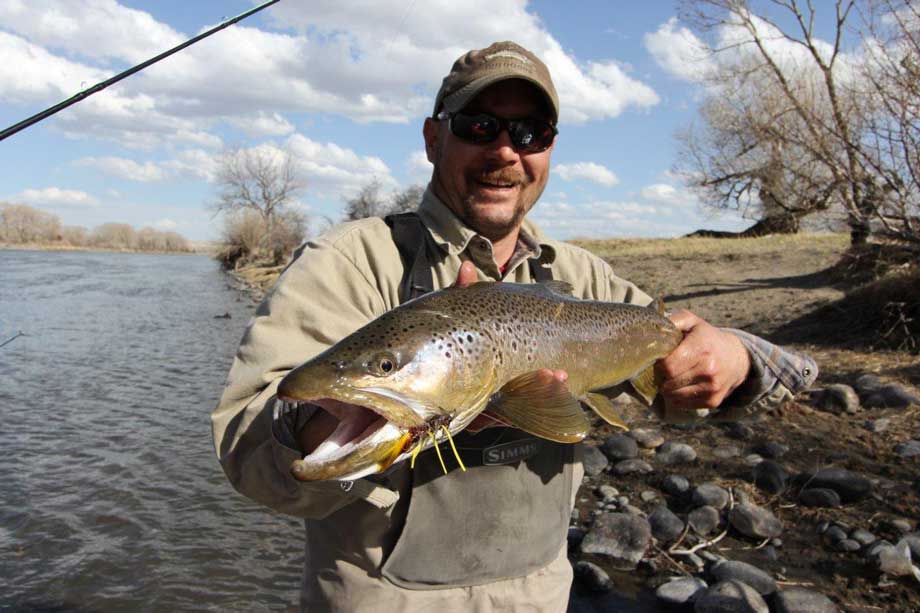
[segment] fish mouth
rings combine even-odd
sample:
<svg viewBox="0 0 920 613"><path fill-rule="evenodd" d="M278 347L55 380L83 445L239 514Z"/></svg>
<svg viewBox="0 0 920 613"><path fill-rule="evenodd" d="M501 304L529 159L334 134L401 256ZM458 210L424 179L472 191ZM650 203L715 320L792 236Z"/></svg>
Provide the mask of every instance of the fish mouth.
<svg viewBox="0 0 920 613"><path fill-rule="evenodd" d="M302 459L294 463L292 470L296 478L307 481L334 479L339 480L353 480L384 469L403 451L402 447L408 431L391 422L372 407L344 403L334 398L319 398L306 401L293 401L281 397L280 401L290 410L308 412L308 418L302 429L308 430Z"/></svg>

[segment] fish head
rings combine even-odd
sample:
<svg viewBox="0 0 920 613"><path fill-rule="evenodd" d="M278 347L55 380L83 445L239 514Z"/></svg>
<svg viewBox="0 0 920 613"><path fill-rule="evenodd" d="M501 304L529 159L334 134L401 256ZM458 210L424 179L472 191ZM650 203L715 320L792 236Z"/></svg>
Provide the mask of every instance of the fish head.
<svg viewBox="0 0 920 613"><path fill-rule="evenodd" d="M293 370L282 379L277 392L279 400L290 403L305 403L327 410L332 406L338 407L339 425L330 437L300 463L301 475L295 470L295 476L306 479L353 478L361 471L377 472L403 457L423 434L445 427L453 433L462 429L482 407L491 392L482 384L492 379L491 352L484 347L482 335L466 326L459 326L453 318L438 311L399 308L385 314ZM350 413L341 409L342 403L350 406ZM322 464L322 470L311 470Z"/></svg>

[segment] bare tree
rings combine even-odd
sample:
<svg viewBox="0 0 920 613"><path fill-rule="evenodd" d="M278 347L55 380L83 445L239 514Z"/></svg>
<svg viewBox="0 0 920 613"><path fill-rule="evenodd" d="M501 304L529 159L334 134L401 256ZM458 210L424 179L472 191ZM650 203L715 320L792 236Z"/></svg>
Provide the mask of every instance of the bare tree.
<svg viewBox="0 0 920 613"><path fill-rule="evenodd" d="M384 199L381 195L381 183L377 178L373 178L370 182L363 186L357 195L352 198L347 200L344 213L346 220L355 220L368 217L381 216L386 214L387 205Z"/></svg>
<svg viewBox="0 0 920 613"><path fill-rule="evenodd" d="M264 250L276 264L288 256L284 245L289 242L292 228L280 227L287 221L291 221L296 217L299 221L294 230L299 228L301 233L297 240L301 241L306 231L306 217L301 214L293 215L289 213L289 207L303 187L290 154L286 152L280 154L276 151L264 148L242 150L238 149L228 152L222 158L217 175L218 197L213 206L216 212L228 214L227 223L232 224L236 223L231 217L244 211L250 211L260 218L263 231L258 248L243 255L257 256L257 251Z"/></svg>
<svg viewBox="0 0 920 613"><path fill-rule="evenodd" d="M889 23L897 13L895 1L879 0L874 12L865 12L873 0L836 0L829 12L830 43L817 39L818 15L814 3L797 0L683 0L681 17L712 41L713 70L708 83L711 98L703 108L703 129L685 138L683 167L714 206L739 208L744 202L755 202L765 213L778 208L794 216L837 208L845 212L854 245L865 242L874 224L880 224L901 238L916 241L916 233L893 231L909 227L902 198L898 223L891 219L891 195L898 192L898 181L892 178L892 139L871 135L874 129L882 135L891 135L892 109L871 103L862 71L879 72L853 52L845 53L842 41L860 14L871 14L871 24ZM916 106L909 108L905 87L891 88L892 78L875 77L869 80L895 94L890 105L902 112L901 125L918 125ZM911 71L904 69L904 57L916 58L916 48L911 56L902 52L887 64L903 80ZM879 43L880 54L890 59L894 49L911 47ZM902 26L898 31L903 39L911 30Z"/></svg>
<svg viewBox="0 0 920 613"><path fill-rule="evenodd" d="M60 240L61 236L61 223L59 218L55 215L24 204L0 204L0 240L12 243L45 243Z"/></svg>
<svg viewBox="0 0 920 613"><path fill-rule="evenodd" d="M346 220L353 220L376 216L381 217L391 214L415 211L418 207L424 193L424 187L420 185L412 185L403 189L397 189L387 198L380 194L382 187L379 180L374 178L362 188L356 196L346 201L345 214Z"/></svg>

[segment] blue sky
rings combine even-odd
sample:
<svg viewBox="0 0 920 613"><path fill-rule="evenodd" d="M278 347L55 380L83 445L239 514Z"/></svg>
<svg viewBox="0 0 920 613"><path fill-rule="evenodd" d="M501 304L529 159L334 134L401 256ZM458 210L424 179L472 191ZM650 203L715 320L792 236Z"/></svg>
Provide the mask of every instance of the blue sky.
<svg viewBox="0 0 920 613"><path fill-rule="evenodd" d="M548 63L560 92L562 115L550 182L533 216L555 238L626 236L676 236L701 227L739 229L751 223L728 215L711 218L673 172L677 147L675 133L693 120L701 93L689 33L676 21L672 2L533 2L513 1L351 2L283 2L0 143L0 201L27 203L59 215L65 223L91 227L108 220L175 230L192 239L216 239L220 226L206 206L214 198L213 171L220 154L232 147L290 150L307 185L296 205L315 219L340 220L343 201L375 177L387 190L427 181L431 170L423 156L421 124L443 75L461 51L510 38L532 49ZM0 123L5 127L254 5L248 1L110 0L0 0Z"/></svg>

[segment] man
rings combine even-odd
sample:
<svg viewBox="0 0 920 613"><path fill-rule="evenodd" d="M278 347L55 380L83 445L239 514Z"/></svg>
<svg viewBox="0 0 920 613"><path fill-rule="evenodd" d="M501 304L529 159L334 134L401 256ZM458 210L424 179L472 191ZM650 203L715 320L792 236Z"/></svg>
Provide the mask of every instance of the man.
<svg viewBox="0 0 920 613"><path fill-rule="evenodd" d="M442 475L430 451L421 455L413 471L403 461L383 475L351 482L299 482L290 475L290 463L321 443L350 406L327 404L312 413L287 411L273 399L278 382L287 371L401 302L400 290L407 275L390 226L375 218L341 225L303 247L259 309L242 342L213 421L217 453L230 480L243 494L280 511L305 517L307 548L302 606L311 611L420 611L565 610L572 574L566 556L565 531L582 474L578 446L536 441L511 428L486 428L478 434L463 433L456 438L470 470ZM572 283L576 297L647 304L652 300L632 284L617 277L605 262L576 247L547 239L524 217L541 195L548 177L560 103L548 71L541 61L522 47L505 42L462 55L444 81L423 130L427 155L435 170L418 213L425 228L432 288L483 280L527 283L546 275ZM812 382L818 371L812 362L740 332L719 330L685 310L671 316L686 338L659 366L663 395L670 410L736 407L785 396ZM564 371L544 374L564 382Z"/></svg>

